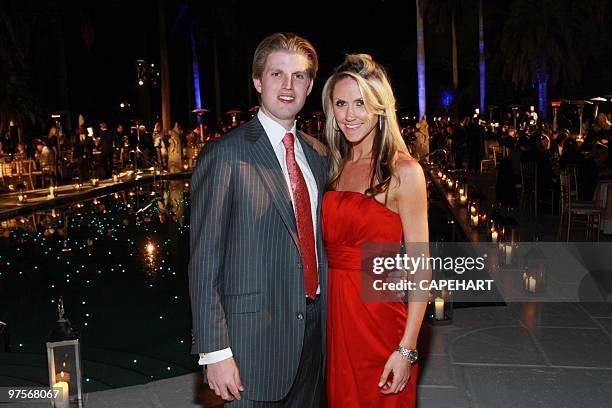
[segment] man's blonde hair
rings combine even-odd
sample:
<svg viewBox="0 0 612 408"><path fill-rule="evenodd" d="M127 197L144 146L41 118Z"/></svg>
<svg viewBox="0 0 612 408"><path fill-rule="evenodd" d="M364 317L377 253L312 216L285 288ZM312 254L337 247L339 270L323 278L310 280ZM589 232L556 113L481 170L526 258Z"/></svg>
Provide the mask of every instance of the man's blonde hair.
<svg viewBox="0 0 612 408"><path fill-rule="evenodd" d="M252 67L252 77L256 79L261 79L268 56L273 52L282 51L289 53L295 53L303 55L308 59L309 65L307 72L311 80L315 78L318 68L318 59L316 51L310 42L303 38L293 33L275 33L263 39L259 44L254 55Z"/></svg>

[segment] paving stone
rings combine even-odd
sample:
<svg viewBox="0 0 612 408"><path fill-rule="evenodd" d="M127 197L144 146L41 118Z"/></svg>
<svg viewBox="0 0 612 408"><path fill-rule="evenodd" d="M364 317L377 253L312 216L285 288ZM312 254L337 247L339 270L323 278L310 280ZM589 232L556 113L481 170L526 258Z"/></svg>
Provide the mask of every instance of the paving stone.
<svg viewBox="0 0 612 408"><path fill-rule="evenodd" d="M607 333L610 338L612 338L612 318L598 318L597 321L604 329Z"/></svg>
<svg viewBox="0 0 612 408"><path fill-rule="evenodd" d="M587 312L589 314L593 317L612 317L612 302L590 302L588 303L580 303L580 306L584 308Z"/></svg>
<svg viewBox="0 0 612 408"><path fill-rule="evenodd" d="M428 355L423 358L422 363L419 367L420 368L419 379L419 385L436 386L452 386L456 385L454 377L454 368L450 361L449 355Z"/></svg>
<svg viewBox="0 0 612 408"><path fill-rule="evenodd" d="M512 311L506 306L479 306L475 307L457 308L453 310L453 325L460 328L472 329L479 328L502 325L514 325L519 326L520 322L512 313Z"/></svg>
<svg viewBox="0 0 612 408"><path fill-rule="evenodd" d="M468 408L472 406L469 399L466 395L464 390L453 387L423 387L419 386L417 390L417 404L418 408Z"/></svg>
<svg viewBox="0 0 612 408"><path fill-rule="evenodd" d="M534 333L536 340L552 365L580 367L612 368L612 339L600 329L545 328L538 328ZM612 372L609 372L610 377L612 378Z"/></svg>
<svg viewBox="0 0 612 408"><path fill-rule="evenodd" d="M530 327L550 326L551 327L585 327L596 328L597 326L593 320L578 304L572 303L516 303L508 306L515 315L525 326Z"/></svg>
<svg viewBox="0 0 612 408"><path fill-rule="evenodd" d="M470 393L474 401L474 406L484 408L492 407L499 408L524 408L577 407L590 408L610 406L612 398L612 377L609 371L556 369L546 368L492 367L464 367Z"/></svg>
<svg viewBox="0 0 612 408"><path fill-rule="evenodd" d="M482 364L508 364L541 365L545 363L538 351L528 331L521 327L505 327L501 326L475 330L467 333L454 340L450 348L451 361L455 363Z"/></svg>

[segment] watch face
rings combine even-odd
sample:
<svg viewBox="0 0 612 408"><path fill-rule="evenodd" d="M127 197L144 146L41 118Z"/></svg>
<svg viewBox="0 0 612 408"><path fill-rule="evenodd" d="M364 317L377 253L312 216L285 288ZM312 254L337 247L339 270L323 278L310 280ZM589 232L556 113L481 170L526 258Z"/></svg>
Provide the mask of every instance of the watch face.
<svg viewBox="0 0 612 408"><path fill-rule="evenodd" d="M409 358L411 362L411 363L415 363L417 361L418 357L418 352L416 351L410 351Z"/></svg>

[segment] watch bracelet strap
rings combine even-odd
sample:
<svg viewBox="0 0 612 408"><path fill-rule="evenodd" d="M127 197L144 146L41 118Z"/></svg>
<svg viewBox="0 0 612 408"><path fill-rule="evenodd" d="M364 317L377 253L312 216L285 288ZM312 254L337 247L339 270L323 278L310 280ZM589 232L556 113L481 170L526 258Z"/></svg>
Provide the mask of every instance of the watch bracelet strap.
<svg viewBox="0 0 612 408"><path fill-rule="evenodd" d="M410 349L399 346L398 346L395 351L396 351L401 355L409 360L413 363L418 359L418 351L415 349Z"/></svg>

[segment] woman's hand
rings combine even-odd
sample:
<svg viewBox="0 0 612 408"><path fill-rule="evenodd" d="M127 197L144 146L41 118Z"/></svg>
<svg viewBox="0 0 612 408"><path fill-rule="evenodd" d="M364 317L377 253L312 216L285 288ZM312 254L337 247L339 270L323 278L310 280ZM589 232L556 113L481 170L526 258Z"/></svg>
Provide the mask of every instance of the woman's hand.
<svg viewBox="0 0 612 408"><path fill-rule="evenodd" d="M411 364L409 360L396 352L393 352L389 357L386 363L378 385L381 389L381 393L388 394L397 393L403 391L410 378L411 372ZM392 375L391 379L388 377Z"/></svg>

